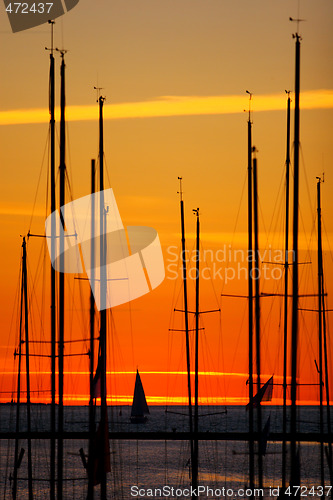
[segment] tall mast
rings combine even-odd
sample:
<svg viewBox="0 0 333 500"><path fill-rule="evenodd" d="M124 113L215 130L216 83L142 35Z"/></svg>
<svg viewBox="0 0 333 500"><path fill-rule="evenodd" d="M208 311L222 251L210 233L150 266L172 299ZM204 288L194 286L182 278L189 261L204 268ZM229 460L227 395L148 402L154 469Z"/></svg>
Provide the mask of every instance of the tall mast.
<svg viewBox="0 0 333 500"><path fill-rule="evenodd" d="M318 333L319 355L319 378L320 420L320 455L321 485L325 486L324 467L324 439L323 416L323 358L322 347L323 343L322 320L322 282L323 276L322 253L321 221L321 191L320 187L321 183L321 178L317 176L317 227L318 249L317 255L318 269Z"/></svg>
<svg viewBox="0 0 333 500"><path fill-rule="evenodd" d="M254 490L254 436L253 413L253 340L253 299L252 268L253 268L252 261L253 250L252 241L252 133L251 110L251 103L252 95L250 92L246 91L249 95L249 106L248 129L248 322L249 362L249 399L250 403L249 408L249 474L250 488Z"/></svg>
<svg viewBox="0 0 333 500"><path fill-rule="evenodd" d="M328 443L328 447L326 451L331 485L333 482L332 443L331 425L330 406L329 376L328 369L328 359L327 346L326 325L325 303L324 282L323 264L322 253L322 241L321 218L321 178L318 178L317 187L318 222L318 273L319 295L319 313L322 319L319 319L319 354L322 353L322 342L324 349L325 380L326 394L327 425ZM322 360L319 359L320 367L320 391L322 392L323 385L322 368ZM322 485L324 485L324 477L323 473L324 465L322 462ZM323 424L321 424L321 432L323 432ZM321 413L320 417L323 422L323 416ZM321 393L321 400L323 400L323 396ZM320 442L323 443L323 438ZM322 413L323 408L321 408ZM320 331L321 328L322 334Z"/></svg>
<svg viewBox="0 0 333 500"><path fill-rule="evenodd" d="M283 361L283 430L282 453L282 489L284 490L286 486L286 455L287 451L286 446L287 420L287 377L288 329L288 273L289 265L288 261L289 241L289 201L290 179L290 106L291 102L290 95L290 91L285 91L288 95L287 106L287 132L286 155L286 171L285 175L286 181L285 208L285 214L286 218L285 227L285 260L284 267L285 271L284 290L284 335L283 348L284 352Z"/></svg>
<svg viewBox="0 0 333 500"><path fill-rule="evenodd" d="M298 260L298 238L299 216L299 139L300 117L300 36L297 32L294 36L296 40L295 49L295 94L294 129L294 183L293 230L293 249L292 282L292 313L291 364L291 405L290 426L291 476L290 480L291 486L296 486L300 484L299 460L296 439L297 421L296 406L297 398L298 356Z"/></svg>
<svg viewBox="0 0 333 500"><path fill-rule="evenodd" d="M260 298L259 265L259 238L258 215L258 190L257 167L257 158L253 157L253 196L254 208L253 212L254 218L254 247L255 267L254 269L255 273L254 277L255 283L255 321L256 343L256 356L257 378L257 392L259 393L261 386L261 367L260 360L261 362L260 347ZM261 400L258 401L257 408L257 423L258 445L258 468L259 488L262 488L263 483L262 454L260 450L262 427Z"/></svg>
<svg viewBox="0 0 333 500"><path fill-rule="evenodd" d="M16 434L18 434L20 427L20 397L21 375L22 345L24 342L25 346L26 368L26 393L27 391L26 402L27 432L28 458L28 496L29 500L33 500L32 458L31 435L31 411L30 388L30 369L29 346L29 328L28 305L27 280L27 264L26 241L24 236L23 238L22 249L22 267L21 290L20 321L19 356L18 378L17 395L16 426ZM18 447L19 441L16 436L15 442L14 463L14 480L12 494L14 500L17 498L17 472L24 454L24 449L21 449L20 456L18 454ZM24 316L24 341L23 338L23 314ZM24 304L24 311L23 308L23 302Z"/></svg>
<svg viewBox="0 0 333 500"><path fill-rule="evenodd" d="M26 378L27 400L27 428L28 460L28 492L29 500L33 500L32 473L32 461L31 438L31 412L30 389L30 371L29 348L29 336L28 305L27 282L27 265L26 242L24 236L22 245L23 249L23 264L22 269L24 302L25 306L24 310L25 316L25 332L26 364Z"/></svg>
<svg viewBox="0 0 333 500"><path fill-rule="evenodd" d="M106 374L107 327L106 303L107 293L106 258L106 213L104 205L104 173L103 169L104 157L103 119L103 106L105 98L100 96L98 100L99 104L99 163L100 197L100 287L100 301L101 305L100 316L100 345L101 367L101 430L102 436L108 438L107 409ZM107 489L106 472L105 467L103 467L101 479L101 500L107 500ZM105 446L102 446L102 463L105 464L106 460L106 451Z"/></svg>
<svg viewBox="0 0 333 500"><path fill-rule="evenodd" d="M18 366L17 395L16 408L16 429L15 427L16 434L15 441L14 462L14 466L13 485L12 494L13 500L16 500L17 496L17 472L19 467L20 461L19 455L18 451L19 443L18 435L20 431L20 407L21 385L21 372L22 350L23 338L22 340L23 320L23 305L24 301L23 284L23 264L22 267L21 287L20 306L20 315L19 338L19 348L18 357L19 355ZM15 350L14 357L18 354L17 353ZM23 452L21 448L21 455Z"/></svg>
<svg viewBox="0 0 333 500"><path fill-rule="evenodd" d="M199 269L200 235L200 231L199 208L198 208L193 210L193 211L196 216L196 296L195 319L195 397L194 420L194 434L193 453L192 476L192 485L194 489L197 488L198 482L198 447L199 443L198 438L198 376L199 338Z"/></svg>
<svg viewBox="0 0 333 500"><path fill-rule="evenodd" d="M63 426L64 422L63 405L64 373L64 299L65 295L64 282L64 240L65 222L60 211L60 218L63 229L60 233L59 249L60 253L59 293L59 334L58 357L59 381L59 394L58 417L58 478L57 476L58 484L58 500L62 500L63 496ZM65 206L65 173L66 171L65 158L65 72L64 51L61 51L61 104L60 139L60 199L60 207Z"/></svg>
<svg viewBox="0 0 333 500"><path fill-rule="evenodd" d="M50 499L55 500L55 460L56 452L55 445L56 441L55 437L56 431L56 403L55 399L56 391L56 272L52 264L55 256L55 238L51 238L51 409L50 421L51 427L50 452ZM50 194L51 204L50 208L51 212L51 234L55 236L56 228L55 216L56 204L55 171L55 68L53 38L55 22L50 20L51 30L50 64L49 83L49 102L50 124Z"/></svg>
<svg viewBox="0 0 333 500"><path fill-rule="evenodd" d="M91 277L90 281L91 285L90 298L90 391L89 414L89 430L90 438L89 442L88 481L88 500L93 500L94 496L94 481L93 481L95 457L94 443L95 429L95 416L94 393L93 385L94 386L94 341L95 305L94 297L95 279L95 201L95 175L96 171L95 162L94 158L91 162L91 227L91 260L90 264L91 270Z"/></svg>
<svg viewBox="0 0 333 500"><path fill-rule="evenodd" d="M182 190L182 178L178 177L180 184L180 199L181 221L182 247L182 266L183 282L184 304L185 329L186 341L186 350L187 372L188 396L189 422L190 441L191 457L191 465L193 468L193 422L192 407L191 384L190 361L190 348L189 335L188 312L187 280L186 257L185 234L184 207L183 195Z"/></svg>

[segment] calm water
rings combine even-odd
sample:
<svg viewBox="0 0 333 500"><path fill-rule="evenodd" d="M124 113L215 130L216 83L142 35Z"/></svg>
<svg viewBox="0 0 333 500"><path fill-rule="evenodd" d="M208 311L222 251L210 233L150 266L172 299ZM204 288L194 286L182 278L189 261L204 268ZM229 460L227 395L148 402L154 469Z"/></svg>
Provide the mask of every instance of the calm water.
<svg viewBox="0 0 333 500"><path fill-rule="evenodd" d="M187 498L177 488L187 488L189 484L189 460L190 456L189 443L182 441L169 441L115 440L110 443L111 451L111 471L108 481L108 499L153 498L168 498L159 494L149 497L150 489L169 487L169 498ZM248 479L248 444L244 442L224 442L207 441L199 443L199 484L210 488L214 491L204 491L199 498L228 498L222 494L222 487L233 489L235 499L238 489L246 486ZM185 407L169 407L167 414L164 407L152 407L149 421L143 425L129 425L130 407L109 407L109 430L138 431L186 431L188 423ZM64 499L86 500L87 478L79 453L81 447L87 454L88 446L87 441L69 440L65 442L64 461ZM247 413L244 407L232 406L224 413L226 407L201 407L200 430L212 433L218 431L247 431ZM33 441L33 461L34 499L48 499L49 453L48 442ZM320 485L320 474L319 445L314 443L302 443L301 452L301 484L309 487ZM264 460L264 474L265 498L273 498L269 494L269 488L281 485L281 443L269 442ZM0 452L0 498L11 499L11 485L10 476L13 472L14 441L2 440ZM65 412L65 430L88 430L88 407L66 407ZM299 407L299 430L306 432L319 432L319 412L317 407ZM32 430L49 430L49 406L35 405L32 409ZM0 431L15 430L15 406L6 405L0 408ZM272 433L282 431L282 409L278 407L264 407L263 423L270 416ZM25 453L19 471L18 500L27 498L27 453ZM139 497L131 496L131 487L136 485L140 487L144 496ZM25 410L23 406L21 415L22 429L24 428ZM22 441L20 447L27 448L26 442ZM171 495L171 487L175 488L173 497ZM328 470L324 473L328 483Z"/></svg>

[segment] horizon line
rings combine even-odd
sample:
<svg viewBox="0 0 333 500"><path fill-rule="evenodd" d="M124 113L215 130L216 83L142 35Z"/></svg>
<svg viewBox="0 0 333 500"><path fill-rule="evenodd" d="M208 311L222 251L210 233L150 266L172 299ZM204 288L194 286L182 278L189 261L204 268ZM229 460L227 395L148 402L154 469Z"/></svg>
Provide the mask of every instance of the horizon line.
<svg viewBox="0 0 333 500"><path fill-rule="evenodd" d="M199 406L246 406L250 400L245 396L229 396L225 397L219 396L203 396L199 398ZM188 400L187 396L176 396L172 397L163 395L165 396L146 396L147 402L150 406L188 406ZM77 395L69 394L64 397L64 402L65 406L89 406L89 394L85 394ZM108 406L122 406L131 407L133 400L133 395L116 395L107 397L108 402ZM263 402L262 407L279 406L283 407L283 398L272 398L272 401ZM296 406L319 406L320 402L312 399L306 400L303 399L296 402ZM51 398L40 399L33 396L31 404L51 404ZM0 404L7 404L18 403L8 398L4 398L0 397ZM26 404L26 401L21 401L22 405Z"/></svg>
<svg viewBox="0 0 333 500"><path fill-rule="evenodd" d="M235 372L206 371L205 371L199 371L199 376L232 377L236 377L247 378L249 373ZM181 376L187 376L187 371L167 371L147 370L139 371L140 375L158 375ZM136 375L136 370L115 371L111 370L107 370L106 374L109 376L114 375ZM90 371L64 371L64 375L79 375L86 376L90 375ZM51 370L46 370L44 371L30 371L30 375L51 375ZM0 371L0 376L12 376L17 374L17 372L11 371ZM275 379L281 379L284 377L281 375L277 375L273 374ZM261 374L262 377L270 377L273 375L271 374ZM191 376L195 376L195 371L191 370ZM26 375L26 371L21 371L21 375ZM56 376L60 373L56 371Z"/></svg>

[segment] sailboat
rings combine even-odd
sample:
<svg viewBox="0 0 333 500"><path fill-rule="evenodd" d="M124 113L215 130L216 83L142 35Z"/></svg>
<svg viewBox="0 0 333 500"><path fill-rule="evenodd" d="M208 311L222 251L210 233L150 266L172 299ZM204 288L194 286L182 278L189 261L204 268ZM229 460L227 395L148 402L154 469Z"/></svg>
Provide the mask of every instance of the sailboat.
<svg viewBox="0 0 333 500"><path fill-rule="evenodd" d="M133 400L131 412L130 421L132 423L138 424L145 423L148 419L147 415L150 413L149 410L146 399L140 375L137 369L135 384Z"/></svg>

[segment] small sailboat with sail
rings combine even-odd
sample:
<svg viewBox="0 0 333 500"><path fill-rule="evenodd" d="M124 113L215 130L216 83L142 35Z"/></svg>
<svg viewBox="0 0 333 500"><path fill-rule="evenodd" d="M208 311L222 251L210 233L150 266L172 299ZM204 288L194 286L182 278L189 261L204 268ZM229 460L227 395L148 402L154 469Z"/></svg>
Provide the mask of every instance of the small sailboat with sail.
<svg viewBox="0 0 333 500"><path fill-rule="evenodd" d="M147 415L150 413L147 403L141 379L138 369L137 368L136 376L134 392L132 407L131 411L130 422L137 424L145 423L148 419Z"/></svg>

